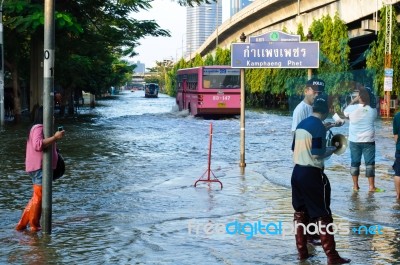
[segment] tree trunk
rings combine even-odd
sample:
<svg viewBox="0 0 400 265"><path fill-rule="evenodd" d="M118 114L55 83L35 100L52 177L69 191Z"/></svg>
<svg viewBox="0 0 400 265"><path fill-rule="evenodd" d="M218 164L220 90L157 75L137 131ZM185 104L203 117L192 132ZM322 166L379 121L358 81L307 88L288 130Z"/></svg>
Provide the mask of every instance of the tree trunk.
<svg viewBox="0 0 400 265"><path fill-rule="evenodd" d="M19 79L19 74L18 69L19 68L15 67L12 72L13 87L14 99L14 121L15 123L19 123L21 120L21 101L20 99L21 91Z"/></svg>
<svg viewBox="0 0 400 265"><path fill-rule="evenodd" d="M74 99L73 90L74 90L72 86L68 86L70 87L67 87L66 92L68 100L68 115L73 115L74 113Z"/></svg>
<svg viewBox="0 0 400 265"><path fill-rule="evenodd" d="M69 99L68 106L68 115L72 116L74 113L74 105L72 93Z"/></svg>
<svg viewBox="0 0 400 265"><path fill-rule="evenodd" d="M90 108L95 108L95 95L91 93L90 94Z"/></svg>
<svg viewBox="0 0 400 265"><path fill-rule="evenodd" d="M29 110L32 111L35 105L43 105L43 69L42 65L43 59L43 49L44 51L43 41L36 35L32 37L31 46L31 53L30 76L30 95Z"/></svg>

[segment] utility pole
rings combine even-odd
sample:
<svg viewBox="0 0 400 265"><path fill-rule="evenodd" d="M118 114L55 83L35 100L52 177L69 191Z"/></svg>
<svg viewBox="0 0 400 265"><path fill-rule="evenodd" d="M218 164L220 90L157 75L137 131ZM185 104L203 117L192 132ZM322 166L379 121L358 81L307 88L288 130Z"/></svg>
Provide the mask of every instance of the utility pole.
<svg viewBox="0 0 400 265"><path fill-rule="evenodd" d="M390 101L391 99L390 92L392 89L392 85L393 77L389 74L387 77L386 73L390 73L392 74L393 72L391 68L391 50L392 28L392 5L388 4L385 8L386 25L385 30L385 59L384 66L385 70L384 83L384 87L386 100L386 117L389 118L390 116Z"/></svg>
<svg viewBox="0 0 400 265"><path fill-rule="evenodd" d="M3 4L4 0L1 1L0 10L0 50L1 56L0 54L1 59L0 68L1 66L0 73L0 123L3 128L5 121L5 112L4 91L4 42L3 35L4 37L3 28Z"/></svg>
<svg viewBox="0 0 400 265"><path fill-rule="evenodd" d="M185 34L183 34L182 37L182 58L184 58L184 49L183 51L184 43L184 38Z"/></svg>
<svg viewBox="0 0 400 265"><path fill-rule="evenodd" d="M43 75L44 79L43 94L43 113L44 137L47 138L54 134L54 129L54 70L55 48L55 16L54 18L55 9L54 0L45 0L44 13L45 20L44 23L44 50ZM52 147L46 148L43 153L43 164L42 166L43 172L42 187L43 185L42 206L43 233L51 234L52 210L52 180L53 176L52 161Z"/></svg>
<svg viewBox="0 0 400 265"><path fill-rule="evenodd" d="M218 35L219 19L219 0L217 0L216 3L216 51L218 47L218 37L219 33Z"/></svg>

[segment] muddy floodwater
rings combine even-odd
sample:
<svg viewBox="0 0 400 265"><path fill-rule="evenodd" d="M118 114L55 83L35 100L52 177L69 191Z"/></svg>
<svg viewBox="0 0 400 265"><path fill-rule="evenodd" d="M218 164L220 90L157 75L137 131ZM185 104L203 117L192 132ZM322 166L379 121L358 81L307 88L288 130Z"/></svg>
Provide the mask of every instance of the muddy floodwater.
<svg viewBox="0 0 400 265"><path fill-rule="evenodd" d="M81 108L75 118L57 118L56 126L63 125L67 135L57 144L65 158L67 170L64 177L53 183L52 234L17 232L14 228L32 192L31 180L24 171L25 145L29 124L6 125L0 132L0 264L236 264L298 264L294 236L288 232L294 216L291 201L290 177L293 165L291 154L291 117L289 113L246 110L246 168L242 173L239 166L240 148L240 117L216 119L195 118L177 110L174 98L161 94L156 98L145 98L143 91L126 91L110 99L100 101L95 109ZM376 185L386 192L368 193L367 178L360 177L360 192L352 192L349 150L339 156L333 155L326 163L326 171L332 186L332 208L335 223L341 228L336 235L337 249L342 256L352 259L352 264L400 264L400 202L396 200L391 169L395 151L390 120L377 119ZM209 131L211 122L213 127L211 158L211 171L223 184L223 190L216 182L209 185L205 183L194 184L207 170L209 146ZM326 264L326 257L321 248L316 246L314 257L304 264ZM333 133L348 134L348 123L342 127L332 129ZM257 233L257 224L268 225L268 233ZM368 231L362 228L379 227L379 233L373 229ZM283 233L278 233L279 224Z"/></svg>

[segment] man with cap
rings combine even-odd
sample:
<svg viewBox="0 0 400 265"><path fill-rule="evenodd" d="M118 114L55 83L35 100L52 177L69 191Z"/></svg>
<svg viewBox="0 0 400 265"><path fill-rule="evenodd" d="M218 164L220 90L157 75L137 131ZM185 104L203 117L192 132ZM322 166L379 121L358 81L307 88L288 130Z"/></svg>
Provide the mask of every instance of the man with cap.
<svg viewBox="0 0 400 265"><path fill-rule="evenodd" d="M304 92L304 98L296 107L293 112L292 131L293 134L296 129L297 125L303 120L308 117L312 114L312 106L314 101L316 97L323 93L324 93L325 86L325 82L324 81L320 79L313 78L309 80L308 79Z"/></svg>
<svg viewBox="0 0 400 265"><path fill-rule="evenodd" d="M292 129L291 127L292 135L296 129L297 125L303 120L308 117L312 114L312 106L315 99L322 97L327 101L327 96L324 92L325 88L325 82L321 79L313 78L308 80L304 91L304 99L296 107L293 112ZM333 127L344 125L341 123L337 123L325 122L325 126L327 130Z"/></svg>
<svg viewBox="0 0 400 265"><path fill-rule="evenodd" d="M295 131L292 147L293 153L293 158L295 165L291 176L292 196L292 204L295 211L294 216L296 246L298 251L298 256L300 260L306 260L309 256L307 246L307 240L310 220L317 220L318 231L322 246L328 259L328 264L340 264L349 263L351 260L340 257L336 249L332 226L333 221L330 206L331 187L328 179L324 172L324 159L328 158L336 149L336 147L326 147L326 129L323 122L328 115L329 111L327 100L323 98L317 98L312 107L313 112L309 117L300 122Z"/></svg>
<svg viewBox="0 0 400 265"><path fill-rule="evenodd" d="M313 107L312 106L315 100L319 98L323 98L327 103L327 95L324 93L325 89L325 83L322 79L314 78L310 78L306 83L304 94L304 99L296 107L293 113L292 128L291 128L293 136L299 123L303 120L312 115L313 111ZM320 245L318 232L314 234L309 234L307 238L309 243L313 245ZM343 123L336 123L326 122L324 124L326 131L333 127L343 125Z"/></svg>
<svg viewBox="0 0 400 265"><path fill-rule="evenodd" d="M313 78L308 80L305 87L304 92L304 98L296 107L293 112L292 128L291 129L293 137L295 132L295 131L299 123L303 120L312 115L313 110L312 107L315 99L324 93L325 86L325 82L320 79ZM313 245L320 245L319 238L318 234L310 234L307 238L309 243Z"/></svg>

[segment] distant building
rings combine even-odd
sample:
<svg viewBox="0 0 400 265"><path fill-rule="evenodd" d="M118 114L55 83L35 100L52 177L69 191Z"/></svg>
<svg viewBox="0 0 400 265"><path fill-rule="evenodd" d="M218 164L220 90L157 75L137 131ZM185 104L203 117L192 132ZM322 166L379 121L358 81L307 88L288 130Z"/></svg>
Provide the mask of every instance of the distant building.
<svg viewBox="0 0 400 265"><path fill-rule="evenodd" d="M186 56L195 51L200 47L203 43L216 29L222 22L222 0L218 0L216 3L208 4L204 4L197 6L191 7L187 7L186 24L186 44L185 48L186 52Z"/></svg>
<svg viewBox="0 0 400 265"><path fill-rule="evenodd" d="M141 74L145 73L145 64L140 62L141 61L138 61L134 64L136 64L136 68L134 69L134 73L137 74Z"/></svg>
<svg viewBox="0 0 400 265"><path fill-rule="evenodd" d="M230 0L230 16L232 16L248 5L255 0Z"/></svg>

